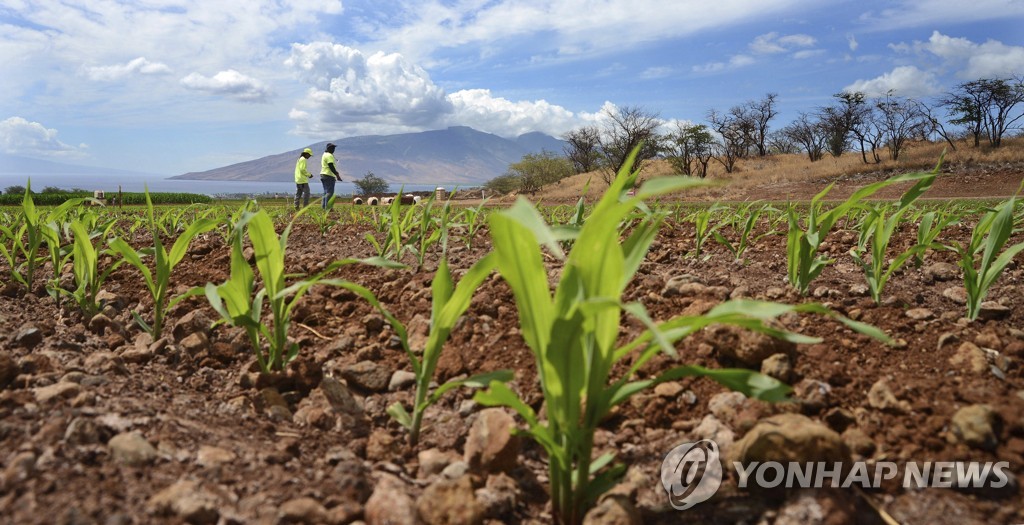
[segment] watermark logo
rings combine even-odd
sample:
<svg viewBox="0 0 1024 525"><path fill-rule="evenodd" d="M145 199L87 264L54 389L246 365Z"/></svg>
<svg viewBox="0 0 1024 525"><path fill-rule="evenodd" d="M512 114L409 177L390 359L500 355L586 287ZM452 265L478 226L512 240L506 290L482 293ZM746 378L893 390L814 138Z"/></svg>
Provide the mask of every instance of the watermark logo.
<svg viewBox="0 0 1024 525"><path fill-rule="evenodd" d="M663 461L661 469L661 482L668 494L670 503L676 510L685 510L712 497L720 487L723 475L723 468L719 457L720 449L714 441L705 439L694 443L685 443L676 447L668 453Z"/></svg>
<svg viewBox="0 0 1024 525"><path fill-rule="evenodd" d="M734 461L732 465L739 489L753 488L770 489L781 487L790 488L848 488L853 487L878 489L885 483L900 483L904 489L943 488L985 488L1000 489L1012 485L1009 462L907 462L902 465L887 461L871 462L801 462L753 461L745 463ZM718 444L711 440L705 439L692 443L685 443L672 449L663 460L661 470L661 482L674 509L685 510L711 498L720 488L724 471Z"/></svg>

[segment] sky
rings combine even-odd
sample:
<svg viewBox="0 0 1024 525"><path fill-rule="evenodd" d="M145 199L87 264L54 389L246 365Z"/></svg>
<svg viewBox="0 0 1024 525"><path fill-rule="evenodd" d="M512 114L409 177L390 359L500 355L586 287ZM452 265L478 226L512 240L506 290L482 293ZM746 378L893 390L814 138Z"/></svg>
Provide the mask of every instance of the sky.
<svg viewBox="0 0 1024 525"><path fill-rule="evenodd" d="M76 164L173 175L206 170L348 136L413 132L462 125L509 138L535 130L558 136L581 126L600 123L606 112L631 105L659 115L664 121L704 122L709 109L722 110L775 93L779 115L771 124L775 129L832 102L834 94L848 90L929 100L973 79L1024 76L1024 0L575 0L553 1L525 0L0 0L0 153Z"/></svg>

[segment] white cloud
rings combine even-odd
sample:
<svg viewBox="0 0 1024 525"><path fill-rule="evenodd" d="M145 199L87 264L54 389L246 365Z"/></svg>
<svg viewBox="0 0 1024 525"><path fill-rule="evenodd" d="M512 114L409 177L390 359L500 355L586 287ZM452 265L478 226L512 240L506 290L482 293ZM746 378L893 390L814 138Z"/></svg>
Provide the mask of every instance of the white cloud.
<svg viewBox="0 0 1024 525"><path fill-rule="evenodd" d="M487 89L468 89L449 94L433 82L425 70L396 53L386 54L378 52L368 56L356 49L336 44L318 42L309 44L295 44L286 64L294 69L302 80L311 86L305 97L297 102L289 114L296 124L296 133L306 136L322 136L326 134L391 133L429 129L453 125L463 125L504 136L513 136L531 131L563 132L572 128L575 122L573 113L543 100L533 101L513 101L494 96Z"/></svg>
<svg viewBox="0 0 1024 525"><path fill-rule="evenodd" d="M269 89L260 81L232 69L218 72L212 77L207 77L198 73L192 73L181 79L181 84L188 89L226 96L244 102L265 102L270 95Z"/></svg>
<svg viewBox="0 0 1024 525"><path fill-rule="evenodd" d="M894 0L888 3L893 5L876 13L872 12L863 14L860 19L866 30L882 31L909 27L913 28L932 27L953 24L965 24L981 21L1007 19L1011 17L1024 15L1024 3L1019 0L972 0L968 3L957 2L948 0Z"/></svg>
<svg viewBox="0 0 1024 525"><path fill-rule="evenodd" d="M664 78L670 76L673 72L673 68L669 67L651 67L646 69L641 73L640 78L650 80Z"/></svg>
<svg viewBox="0 0 1024 525"><path fill-rule="evenodd" d="M37 122L31 122L21 117L13 116L0 122L0 148L4 153L32 156L37 155L55 155L63 157L74 158L84 156L84 151L88 146L84 144L73 146L64 143L57 139L57 130L48 128Z"/></svg>
<svg viewBox="0 0 1024 525"><path fill-rule="evenodd" d="M802 60L824 55L826 51L822 49L814 49L810 50L804 50L798 51L792 54L792 57L795 59Z"/></svg>
<svg viewBox="0 0 1024 525"><path fill-rule="evenodd" d="M975 43L965 38L950 37L935 30L927 42L916 42L912 45L892 46L898 51L913 50L927 52L940 58L948 65L957 69L957 75L961 78L968 80L983 78L1006 78L1024 71L1024 47L1006 45L997 41L989 40L981 44Z"/></svg>
<svg viewBox="0 0 1024 525"><path fill-rule="evenodd" d="M870 97L883 96L890 91L897 96L908 97L921 97L933 95L940 92L939 84L935 74L921 70L914 66L900 66L891 71L873 79L865 80L858 80L842 90L846 92L861 92Z"/></svg>
<svg viewBox="0 0 1024 525"><path fill-rule="evenodd" d="M747 55L733 55L728 62L713 62L702 65L694 66L693 71L697 73L716 73L728 70L735 69L751 65L756 62L754 58Z"/></svg>
<svg viewBox="0 0 1024 525"><path fill-rule="evenodd" d="M847 35L848 46L850 51L855 51L859 48L859 43L854 35L850 34L851 35Z"/></svg>
<svg viewBox="0 0 1024 525"><path fill-rule="evenodd" d="M95 66L83 68L85 75L92 80L101 81L113 81L122 79L133 74L150 75L168 74L172 70L165 64L158 62L151 62L144 57L138 57L124 64L117 64L106 66Z"/></svg>
<svg viewBox="0 0 1024 525"><path fill-rule="evenodd" d="M798 48L803 48L812 46L816 43L816 39L809 35L801 34L785 35L781 36L776 32L771 32L756 37L748 46L753 53L760 54L774 54L783 53Z"/></svg>

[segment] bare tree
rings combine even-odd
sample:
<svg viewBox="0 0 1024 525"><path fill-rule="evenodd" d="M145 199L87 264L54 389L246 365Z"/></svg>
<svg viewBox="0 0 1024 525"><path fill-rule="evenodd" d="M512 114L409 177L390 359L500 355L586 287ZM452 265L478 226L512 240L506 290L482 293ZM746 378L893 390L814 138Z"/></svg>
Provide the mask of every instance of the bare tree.
<svg viewBox="0 0 1024 525"><path fill-rule="evenodd" d="M875 102L875 106L878 110L878 123L892 160L898 160L904 148L907 141L913 137L923 135L928 123L915 102L909 99L895 96L891 92L886 95L885 99L878 98Z"/></svg>
<svg viewBox="0 0 1024 525"><path fill-rule="evenodd" d="M783 130L775 130L769 133L767 140L767 144L770 154L792 154L800 152L800 146L784 133Z"/></svg>
<svg viewBox="0 0 1024 525"><path fill-rule="evenodd" d="M715 160L722 164L727 173L733 173L737 160L746 156L751 146L750 139L752 135L750 129L750 121L738 117L735 111L725 114L720 113L713 109L708 112L707 117L712 129L719 135L719 142L716 148Z"/></svg>
<svg viewBox="0 0 1024 525"><path fill-rule="evenodd" d="M854 134L853 130L866 116L865 94L858 92L841 92L832 96L838 101L831 106L818 109L817 117L827 135L827 148L832 157L838 157L850 147L850 141Z"/></svg>
<svg viewBox="0 0 1024 525"><path fill-rule="evenodd" d="M776 93L768 93L761 99L757 101L749 101L731 111L736 117L745 122L744 127L748 134L748 142L757 149L759 156L764 157L768 152L767 142L769 123L777 115L776 100L778 96Z"/></svg>
<svg viewBox="0 0 1024 525"><path fill-rule="evenodd" d="M806 113L801 113L798 119L782 129L782 133L794 142L800 145L806 153L811 163L820 160L823 156L825 148L829 141L831 134L827 124L824 124L820 121L813 121Z"/></svg>
<svg viewBox="0 0 1024 525"><path fill-rule="evenodd" d="M656 131L661 123L659 115L637 106L628 106L605 111L608 120L601 135L600 151L605 163L600 175L609 185L635 148L642 145L635 161L635 166L640 166L643 161L656 157L660 148L660 138Z"/></svg>
<svg viewBox="0 0 1024 525"><path fill-rule="evenodd" d="M566 144L563 149L564 154L572 163L576 173L584 173L593 171L597 169L600 161L600 130L595 126L586 126L569 132L562 137Z"/></svg>

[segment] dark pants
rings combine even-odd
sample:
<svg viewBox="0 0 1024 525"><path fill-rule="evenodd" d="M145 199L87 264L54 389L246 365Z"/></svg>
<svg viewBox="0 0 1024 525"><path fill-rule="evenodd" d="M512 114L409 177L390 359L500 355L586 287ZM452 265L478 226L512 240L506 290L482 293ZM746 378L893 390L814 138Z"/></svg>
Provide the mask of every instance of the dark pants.
<svg viewBox="0 0 1024 525"><path fill-rule="evenodd" d="M300 208L299 204L301 199L303 202L303 206L308 206L310 199L311 194L310 187L308 183L304 183L300 184L296 184L296 192L294 200L294 204L296 211Z"/></svg>
<svg viewBox="0 0 1024 525"><path fill-rule="evenodd" d="M321 181L323 186L324 192L322 199L322 209L327 210L329 201L334 194L336 178L332 176L321 176Z"/></svg>

